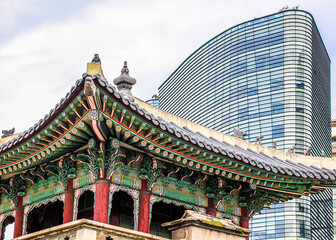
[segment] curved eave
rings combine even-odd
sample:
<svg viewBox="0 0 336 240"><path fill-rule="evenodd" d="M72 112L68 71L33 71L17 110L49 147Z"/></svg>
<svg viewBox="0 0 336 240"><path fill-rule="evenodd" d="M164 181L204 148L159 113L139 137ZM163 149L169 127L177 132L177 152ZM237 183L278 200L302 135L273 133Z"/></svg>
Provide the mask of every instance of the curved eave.
<svg viewBox="0 0 336 240"><path fill-rule="evenodd" d="M267 185L265 182L276 182L279 184L289 184L293 183L297 185L301 184L307 185L302 191L303 195L306 189L310 189L312 185L330 184L335 185L336 176L334 171L301 165L279 159L234 146L227 143L222 143L194 132L188 129L181 128L173 123L168 123L163 119L154 117L152 114L141 108L136 104L115 91L114 87L110 86L106 80L102 79L98 79L97 83L103 91L119 103L124 110L116 111L109 109L105 109L101 111L107 119L113 122L109 124L114 126L118 125L121 133L127 132L129 140L132 137L138 137L146 142L146 146L142 146L138 142L137 147L152 151L154 155L159 155L155 150L161 149L174 155L171 160L176 157L175 163L190 167L198 164L203 164L202 168L197 169L212 174L224 176L227 174L232 178L241 181L249 179L256 179L249 181ZM163 133L182 144L179 145L185 145L183 151L170 148L159 143L163 138L158 138L159 132ZM142 122L150 124L147 130L137 130L133 127L129 127L131 121L126 119L133 119L135 116L143 121ZM155 137L151 136L150 131L154 131ZM163 158L167 158L169 154L165 156L161 155L159 156ZM182 163L185 158L186 164ZM146 147L147 145L152 147Z"/></svg>
<svg viewBox="0 0 336 240"><path fill-rule="evenodd" d="M87 143L87 134L82 134L77 129L80 123L85 124L84 119L87 114L87 110L82 99L83 95L83 79L79 79L76 83L61 101L42 119L32 127L17 137L7 142L0 146L0 176L14 173L17 171L21 171L32 166L55 158L67 152L72 151L81 147Z"/></svg>
<svg viewBox="0 0 336 240"><path fill-rule="evenodd" d="M156 117L119 93L104 79L97 75L92 78L97 87L95 103L99 112L97 124L105 139L116 137L128 144L143 151L149 152L159 159L184 167L207 174L252 184L258 187L292 195L297 194L301 195L311 191L312 187L335 186L336 175L334 171L297 164L289 161L285 161L236 146L207 137L186 128L182 128L161 118ZM59 104L43 119L31 129L18 137L0 147L0 158L7 163L0 166L0 175L7 175L55 158L66 153L70 153L86 144L88 139L94 135L90 124L88 103L83 92L85 75Z"/></svg>

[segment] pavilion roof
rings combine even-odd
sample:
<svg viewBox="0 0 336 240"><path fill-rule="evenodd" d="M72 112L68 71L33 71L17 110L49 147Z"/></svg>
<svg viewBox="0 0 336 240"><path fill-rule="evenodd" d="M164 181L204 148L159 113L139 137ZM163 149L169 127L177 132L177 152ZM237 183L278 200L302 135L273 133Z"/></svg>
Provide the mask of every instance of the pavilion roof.
<svg viewBox="0 0 336 240"><path fill-rule="evenodd" d="M70 154L87 147L88 140L93 137L98 137L100 141L106 141L115 135L129 147L143 151L147 151L157 157L194 170L235 180L255 184L260 188L291 194L304 194L314 190L326 187L334 187L336 183L336 171L328 169L299 164L247 148L247 149L229 140L223 141L201 133L171 121L163 115L155 116L146 109L146 105L141 104L142 108L135 101L119 92L100 74L90 75L86 73L71 89L61 101L42 119L31 128L0 146L0 176L6 178L38 165L48 163L66 154ZM87 100L85 91L87 78L98 88L96 94L91 103ZM92 126L92 121L98 121L96 131ZM91 105L97 106L93 110Z"/></svg>

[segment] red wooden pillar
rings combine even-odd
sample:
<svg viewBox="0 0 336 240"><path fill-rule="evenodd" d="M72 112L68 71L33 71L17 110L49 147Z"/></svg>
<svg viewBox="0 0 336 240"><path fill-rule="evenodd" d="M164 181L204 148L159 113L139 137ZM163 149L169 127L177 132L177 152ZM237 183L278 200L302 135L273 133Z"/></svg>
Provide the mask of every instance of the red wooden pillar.
<svg viewBox="0 0 336 240"><path fill-rule="evenodd" d="M246 212L246 207L242 207L241 210L240 226L244 228L250 229L249 228L249 219ZM250 237L246 237L246 240L250 239L248 238Z"/></svg>
<svg viewBox="0 0 336 240"><path fill-rule="evenodd" d="M73 185L73 181L72 179L68 179L67 189L65 194L64 209L63 220L63 224L73 221L73 217L74 201L74 194Z"/></svg>
<svg viewBox="0 0 336 240"><path fill-rule="evenodd" d="M23 204L23 200L21 196L19 196L18 199L18 201L15 213L15 217L14 234L14 238L22 236L23 230L23 219L24 211Z"/></svg>
<svg viewBox="0 0 336 240"><path fill-rule="evenodd" d="M141 191L139 197L139 206L138 225L138 231L146 233L149 233L149 225L150 205L150 195L148 191L147 190L147 180L142 180L142 186Z"/></svg>
<svg viewBox="0 0 336 240"><path fill-rule="evenodd" d="M94 207L94 219L92 220L97 221L103 223L108 223L109 193L109 184L107 180L98 180L96 184L95 200Z"/></svg>
<svg viewBox="0 0 336 240"><path fill-rule="evenodd" d="M213 198L208 198L208 208L206 210L206 214L210 215L215 217L216 215L216 210L214 209Z"/></svg>

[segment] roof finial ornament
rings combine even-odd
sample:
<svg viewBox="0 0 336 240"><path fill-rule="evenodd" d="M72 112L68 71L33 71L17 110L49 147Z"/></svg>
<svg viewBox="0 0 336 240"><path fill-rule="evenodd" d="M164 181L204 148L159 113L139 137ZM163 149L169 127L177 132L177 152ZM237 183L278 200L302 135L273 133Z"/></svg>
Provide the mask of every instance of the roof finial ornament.
<svg viewBox="0 0 336 240"><path fill-rule="evenodd" d="M239 138L243 140L245 140L245 135L246 135L248 134L244 131L237 128L234 128L233 131L234 131L234 135L232 136Z"/></svg>
<svg viewBox="0 0 336 240"><path fill-rule="evenodd" d="M127 61L124 61L124 65L122 71L121 69L121 73L126 72L128 75L129 71L129 70L127 66Z"/></svg>
<svg viewBox="0 0 336 240"><path fill-rule="evenodd" d="M131 90L132 86L136 83L136 79L129 76L129 70L127 66L127 61L124 61L124 65L121 71L121 75L119 77L115 78L113 82L117 87L119 91L128 97L134 98L133 97L133 96L130 90Z"/></svg>
<svg viewBox="0 0 336 240"><path fill-rule="evenodd" d="M311 155L312 146L309 146L304 153L304 155L309 156Z"/></svg>
<svg viewBox="0 0 336 240"><path fill-rule="evenodd" d="M2 134L3 134L1 138L9 137L10 136L14 134L15 130L14 126L12 129L8 130L2 130Z"/></svg>
<svg viewBox="0 0 336 240"><path fill-rule="evenodd" d="M264 136L257 136L255 140L255 144L257 144L261 145L261 141L263 137Z"/></svg>
<svg viewBox="0 0 336 240"><path fill-rule="evenodd" d="M101 58L100 60L99 54L94 54L94 57L91 62L94 63L101 63Z"/></svg>
<svg viewBox="0 0 336 240"><path fill-rule="evenodd" d="M84 88L84 94L87 96L94 96L96 91L96 87L91 77L89 76L88 75L85 79Z"/></svg>
<svg viewBox="0 0 336 240"><path fill-rule="evenodd" d="M294 144L288 151L288 152L293 153L294 153L294 152L296 148Z"/></svg>
<svg viewBox="0 0 336 240"><path fill-rule="evenodd" d="M326 157L326 155L324 149L321 149L321 157Z"/></svg>

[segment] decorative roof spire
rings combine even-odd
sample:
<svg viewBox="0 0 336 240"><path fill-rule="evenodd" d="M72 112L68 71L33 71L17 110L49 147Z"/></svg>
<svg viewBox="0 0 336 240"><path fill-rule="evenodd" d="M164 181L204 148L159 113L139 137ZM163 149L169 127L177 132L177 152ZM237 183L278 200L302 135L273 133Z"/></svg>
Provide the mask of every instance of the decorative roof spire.
<svg viewBox="0 0 336 240"><path fill-rule="evenodd" d="M131 90L132 86L136 83L136 79L129 76L129 70L127 66L127 61L124 61L124 65L121 71L121 75L119 77L115 78L113 82L117 87L120 92L127 96L132 97L134 97L133 96L130 90Z"/></svg>

